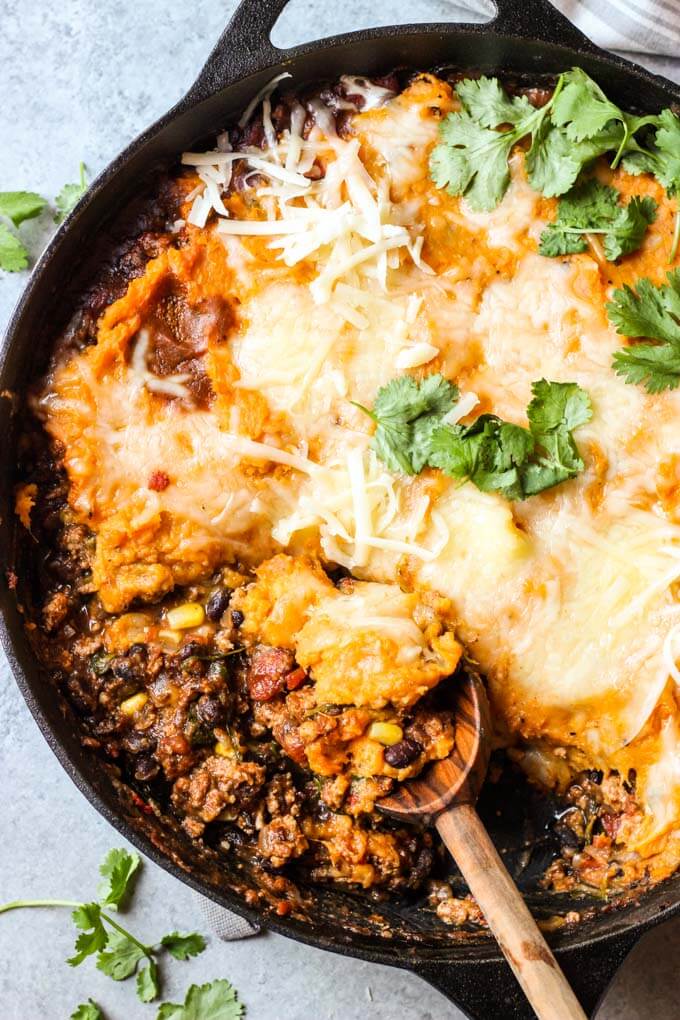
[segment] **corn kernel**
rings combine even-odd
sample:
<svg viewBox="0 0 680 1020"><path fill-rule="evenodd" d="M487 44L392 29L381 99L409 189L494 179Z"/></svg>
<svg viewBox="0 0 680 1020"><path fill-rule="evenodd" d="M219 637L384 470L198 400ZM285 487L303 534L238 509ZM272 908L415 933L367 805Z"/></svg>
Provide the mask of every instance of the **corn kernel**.
<svg viewBox="0 0 680 1020"><path fill-rule="evenodd" d="M139 692L124 700L120 705L120 711L125 715L130 717L134 715L144 707L148 700L148 695L144 692Z"/></svg>
<svg viewBox="0 0 680 1020"><path fill-rule="evenodd" d="M402 740L403 736L403 731L401 727L395 723L383 722L375 722L369 727L368 736L372 739L386 746L390 746L395 744Z"/></svg>
<svg viewBox="0 0 680 1020"><path fill-rule="evenodd" d="M158 632L159 638L174 645L179 645L182 639L181 633L177 631L168 629L163 629Z"/></svg>
<svg viewBox="0 0 680 1020"><path fill-rule="evenodd" d="M168 611L166 617L168 626L172 629L176 629L181 630L200 626L204 622L205 616L204 608L201 604L194 602L189 602L178 606Z"/></svg>
<svg viewBox="0 0 680 1020"><path fill-rule="evenodd" d="M219 756L224 757L228 757L230 758L235 756L234 748L231 742L219 741L214 746L214 753Z"/></svg>

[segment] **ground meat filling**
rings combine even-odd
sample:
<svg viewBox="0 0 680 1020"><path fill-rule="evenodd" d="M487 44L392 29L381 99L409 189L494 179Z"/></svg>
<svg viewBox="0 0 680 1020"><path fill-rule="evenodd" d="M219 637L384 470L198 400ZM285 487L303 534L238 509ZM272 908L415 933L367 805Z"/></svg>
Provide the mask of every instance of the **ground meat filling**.
<svg viewBox="0 0 680 1020"><path fill-rule="evenodd" d="M375 704L332 704L319 701L313 669L304 668L297 659L297 641L319 600L365 598L361 584L336 586L316 561L281 556L263 565L255 576L227 569L156 604L117 617L104 613L95 598L86 617L80 608L80 588L88 585L81 546L62 521L58 528L70 543L73 574L49 593L42 610L50 657L83 721L88 744L119 764L144 799L166 803L192 839L241 843L267 871L301 870L315 880L395 890L419 888L433 866L431 835L397 826L379 814L375 803L393 789L396 781L418 773L428 762L448 755L454 743L450 716L432 691L413 705L403 704L401 674L394 672L396 705L382 682ZM448 666L458 659L445 601L429 601L427 605L391 586L388 597L421 623L424 642L444 642L441 661L428 657L428 682L455 683ZM371 661L353 663L362 697L370 689ZM172 630L178 614L195 613L196 626ZM288 648L264 640L289 634ZM382 645L382 662L399 650ZM434 678L432 661L440 661L440 674ZM359 655L367 638L358 634Z"/></svg>

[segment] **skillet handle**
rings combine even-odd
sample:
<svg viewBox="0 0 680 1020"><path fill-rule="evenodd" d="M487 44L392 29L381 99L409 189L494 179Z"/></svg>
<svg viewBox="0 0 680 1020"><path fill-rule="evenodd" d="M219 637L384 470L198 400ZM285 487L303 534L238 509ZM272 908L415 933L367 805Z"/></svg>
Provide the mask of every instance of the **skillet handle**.
<svg viewBox="0 0 680 1020"><path fill-rule="evenodd" d="M469 1020L535 1020L535 1015L508 966L501 960L484 960L462 963L437 961L416 963L412 970L437 989L460 1009ZM557 954L558 961L588 1017L594 1017L617 971L638 940L639 934L635 932L626 932L596 944Z"/></svg>
<svg viewBox="0 0 680 1020"><path fill-rule="evenodd" d="M604 52L547 0L493 0L498 14L490 25L496 33L552 43L589 53L600 53Z"/></svg>
<svg viewBox="0 0 680 1020"><path fill-rule="evenodd" d="M242 0L207 59L196 80L182 101L182 106L189 106L209 97L225 86L259 69L279 64L282 57L282 51L275 47L270 40L271 31L289 0Z"/></svg>

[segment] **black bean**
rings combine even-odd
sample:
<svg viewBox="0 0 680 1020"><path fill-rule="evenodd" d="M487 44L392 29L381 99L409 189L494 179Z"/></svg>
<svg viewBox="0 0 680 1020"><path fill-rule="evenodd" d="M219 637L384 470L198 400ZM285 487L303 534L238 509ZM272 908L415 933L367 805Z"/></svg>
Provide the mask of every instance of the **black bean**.
<svg viewBox="0 0 680 1020"><path fill-rule="evenodd" d="M127 659L122 657L120 658L114 659L111 665L113 673L117 678L129 681L134 679L136 675L134 665Z"/></svg>
<svg viewBox="0 0 680 1020"><path fill-rule="evenodd" d="M245 618L243 613L239 610L232 610L231 615L232 624L235 628L239 628L243 623Z"/></svg>
<svg viewBox="0 0 680 1020"><path fill-rule="evenodd" d="M384 759L387 764L394 768L401 769L409 765L422 753L423 749L422 745L412 737L406 737L397 743L385 748L384 755Z"/></svg>
<svg viewBox="0 0 680 1020"><path fill-rule="evenodd" d="M136 760L134 775L138 781L148 781L156 777L159 771L159 763L151 756L141 756Z"/></svg>
<svg viewBox="0 0 680 1020"><path fill-rule="evenodd" d="M556 827L556 834L562 845L566 847L577 849L582 845L583 841L573 829L565 824Z"/></svg>
<svg viewBox="0 0 680 1020"><path fill-rule="evenodd" d="M219 589L209 599L206 606L206 614L209 619L214 622L218 622L227 609L231 593L229 589Z"/></svg>
<svg viewBox="0 0 680 1020"><path fill-rule="evenodd" d="M218 698L209 696L202 696L196 704L195 710L197 718L204 724L210 726L218 725L224 718L225 712L224 707Z"/></svg>
<svg viewBox="0 0 680 1020"><path fill-rule="evenodd" d="M206 650L205 644L197 641L189 641L183 645L179 652L179 657L182 662L189 658L205 654Z"/></svg>
<svg viewBox="0 0 680 1020"><path fill-rule="evenodd" d="M153 749L156 740L147 733L133 730L127 734L122 742L126 749L134 753L146 752Z"/></svg>

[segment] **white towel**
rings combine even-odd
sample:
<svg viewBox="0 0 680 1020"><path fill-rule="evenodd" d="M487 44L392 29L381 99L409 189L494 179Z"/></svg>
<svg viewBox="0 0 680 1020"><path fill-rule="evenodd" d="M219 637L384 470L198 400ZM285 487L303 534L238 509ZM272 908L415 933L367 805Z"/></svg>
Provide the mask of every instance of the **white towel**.
<svg viewBox="0 0 680 1020"><path fill-rule="evenodd" d="M680 0L554 0L554 5L596 44L605 49L662 55L680 56ZM205 923L215 935L225 940L234 940L255 934L261 929L196 893L196 898ZM452 5L486 19L495 15L495 8L491 0L452 0Z"/></svg>

